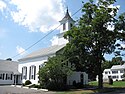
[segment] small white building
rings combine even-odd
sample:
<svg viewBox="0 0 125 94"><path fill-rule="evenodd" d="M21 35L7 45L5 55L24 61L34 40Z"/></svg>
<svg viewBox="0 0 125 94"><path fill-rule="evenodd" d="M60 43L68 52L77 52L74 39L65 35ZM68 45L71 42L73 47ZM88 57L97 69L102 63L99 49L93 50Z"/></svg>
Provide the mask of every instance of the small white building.
<svg viewBox="0 0 125 94"><path fill-rule="evenodd" d="M21 84L22 80L21 77L21 73L18 72L18 62L6 60L0 60L0 85L8 85L12 84L10 85L15 84Z"/></svg>
<svg viewBox="0 0 125 94"><path fill-rule="evenodd" d="M108 81L109 76L110 77L114 80L112 81L116 81L119 80L117 81L122 80L124 79L123 75L125 72L125 64L122 65L114 65L109 69L105 69L103 72L103 80L104 82Z"/></svg>
<svg viewBox="0 0 125 94"><path fill-rule="evenodd" d="M68 44L68 40L64 39L63 36L66 31L70 30L72 26L73 26L75 21L70 17L68 10L67 11L65 17L60 21L59 21L61 25L60 30L60 34L56 35L58 36L58 43L56 45L41 49L30 54L25 57L18 60L19 62L19 69L18 69L22 74L22 83L25 83L26 80L30 80L32 83L33 84L37 84L39 80L38 78L39 74L38 76L38 72L40 68L40 67L44 67L45 62L49 59L48 58L53 56L66 45L67 42ZM73 83L73 81L80 82L82 82L84 84L88 84L88 74L87 74L84 72L78 72L74 71L73 74L68 77L67 78L67 83L68 85L72 85Z"/></svg>

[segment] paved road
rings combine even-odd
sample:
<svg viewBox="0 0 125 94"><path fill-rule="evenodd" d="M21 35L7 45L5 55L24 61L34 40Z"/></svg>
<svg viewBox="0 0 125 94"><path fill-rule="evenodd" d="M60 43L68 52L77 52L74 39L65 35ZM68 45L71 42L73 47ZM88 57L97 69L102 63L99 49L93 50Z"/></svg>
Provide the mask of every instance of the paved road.
<svg viewBox="0 0 125 94"><path fill-rule="evenodd" d="M6 86L0 86L0 94L54 94L54 92L47 92L39 90L35 90L22 88L18 87Z"/></svg>

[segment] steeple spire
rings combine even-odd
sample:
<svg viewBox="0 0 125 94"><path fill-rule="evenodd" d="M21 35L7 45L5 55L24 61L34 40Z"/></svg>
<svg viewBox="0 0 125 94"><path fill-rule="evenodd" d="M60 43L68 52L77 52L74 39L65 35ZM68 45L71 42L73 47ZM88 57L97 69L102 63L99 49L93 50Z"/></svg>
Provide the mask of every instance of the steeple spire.
<svg viewBox="0 0 125 94"><path fill-rule="evenodd" d="M59 21L61 25L60 28L60 34L58 34L58 45L60 45L68 43L69 40L65 39L64 40L64 36L63 38L65 32L71 29L75 22L71 17L69 14L68 7L67 8L66 13L64 17L61 21Z"/></svg>
<svg viewBox="0 0 125 94"><path fill-rule="evenodd" d="M71 17L68 10L68 6L67 5L67 10L65 15L63 19L60 21L58 22L62 22L65 21L70 20L74 21Z"/></svg>
<svg viewBox="0 0 125 94"><path fill-rule="evenodd" d="M68 5L67 7L67 13L68 11Z"/></svg>

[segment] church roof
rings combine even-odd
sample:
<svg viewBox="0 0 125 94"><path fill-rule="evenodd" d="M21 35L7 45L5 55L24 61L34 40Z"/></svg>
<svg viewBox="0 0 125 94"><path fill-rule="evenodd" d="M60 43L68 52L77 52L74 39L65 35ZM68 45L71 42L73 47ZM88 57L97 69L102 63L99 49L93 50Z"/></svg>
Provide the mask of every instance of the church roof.
<svg viewBox="0 0 125 94"><path fill-rule="evenodd" d="M15 74L20 74L18 71L18 62L5 60L0 60L0 71L7 72L13 72Z"/></svg>
<svg viewBox="0 0 125 94"><path fill-rule="evenodd" d="M74 21L71 17L68 11L68 8L67 11L64 17L60 22L65 21L70 19L70 20Z"/></svg>
<svg viewBox="0 0 125 94"><path fill-rule="evenodd" d="M43 48L39 50L35 51L30 54L29 54L25 57L21 59L17 60L19 61L26 60L28 59L40 57L52 55L54 54L65 46L65 44L63 45L55 45L47 48Z"/></svg>

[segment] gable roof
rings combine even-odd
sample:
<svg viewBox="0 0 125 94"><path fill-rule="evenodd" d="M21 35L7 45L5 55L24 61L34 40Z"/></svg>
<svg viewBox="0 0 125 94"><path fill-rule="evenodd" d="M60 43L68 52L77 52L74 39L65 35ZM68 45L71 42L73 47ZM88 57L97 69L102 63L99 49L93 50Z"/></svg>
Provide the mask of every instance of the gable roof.
<svg viewBox="0 0 125 94"><path fill-rule="evenodd" d="M47 48L43 48L39 50L35 51L30 54L29 54L23 58L22 58L17 61L20 61L34 58L46 56L55 54L55 53L61 49L66 45L64 44L62 45L55 45Z"/></svg>
<svg viewBox="0 0 125 94"><path fill-rule="evenodd" d="M103 71L111 71L111 69L106 69Z"/></svg>
<svg viewBox="0 0 125 94"><path fill-rule="evenodd" d="M20 74L18 71L18 62L14 61L2 60L0 60L0 71L4 71L7 72L5 71L9 72L13 72L15 74Z"/></svg>
<svg viewBox="0 0 125 94"><path fill-rule="evenodd" d="M110 68L113 69L125 69L125 64L121 65L114 65Z"/></svg>

